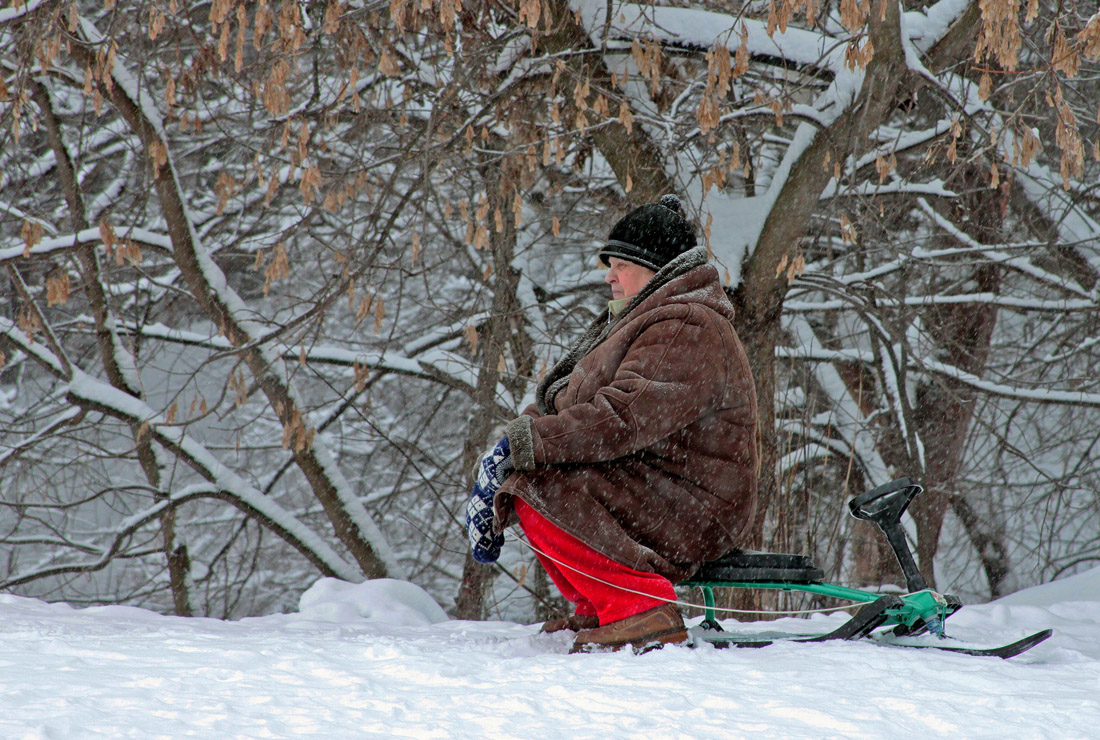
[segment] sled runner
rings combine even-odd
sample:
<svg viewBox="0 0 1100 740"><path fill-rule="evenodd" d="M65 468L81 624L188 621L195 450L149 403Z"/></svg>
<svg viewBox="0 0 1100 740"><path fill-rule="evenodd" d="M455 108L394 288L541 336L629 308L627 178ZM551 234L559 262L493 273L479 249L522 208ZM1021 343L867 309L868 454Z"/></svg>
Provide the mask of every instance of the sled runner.
<svg viewBox="0 0 1100 740"><path fill-rule="evenodd" d="M693 577L680 585L699 587L702 591L706 608L703 622L692 630L692 638L723 647L763 647L779 641L815 642L872 638L874 642L902 647L927 648L967 654L1009 658L1028 650L1051 636L1052 630L1043 630L1011 643L993 647L973 647L900 639L929 634L944 638L944 621L963 605L955 596L937 593L929 589L913 558L900 523L903 513L924 488L909 478L900 478L873 489L851 500L848 508L854 517L874 522L885 536L898 559L905 577L908 593L884 595L823 582L824 573L806 556L792 554L736 551L703 565ZM771 589L811 593L860 604L860 608L849 620L833 631L821 634L779 634L747 636L724 631L715 617L714 588Z"/></svg>

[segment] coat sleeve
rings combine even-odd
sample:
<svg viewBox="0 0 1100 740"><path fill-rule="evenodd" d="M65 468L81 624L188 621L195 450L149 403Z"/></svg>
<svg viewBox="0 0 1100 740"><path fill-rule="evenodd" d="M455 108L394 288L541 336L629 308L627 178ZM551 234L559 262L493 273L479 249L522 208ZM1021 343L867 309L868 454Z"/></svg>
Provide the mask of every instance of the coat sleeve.
<svg viewBox="0 0 1100 740"><path fill-rule="evenodd" d="M517 470L530 470L540 464L580 464L608 461L639 451L687 426L718 407L725 393L728 369L721 335L702 308L695 308L685 317L656 321L641 331L624 355L611 382L599 390L588 402L574 405L558 413L536 417L521 415L507 429Z"/></svg>

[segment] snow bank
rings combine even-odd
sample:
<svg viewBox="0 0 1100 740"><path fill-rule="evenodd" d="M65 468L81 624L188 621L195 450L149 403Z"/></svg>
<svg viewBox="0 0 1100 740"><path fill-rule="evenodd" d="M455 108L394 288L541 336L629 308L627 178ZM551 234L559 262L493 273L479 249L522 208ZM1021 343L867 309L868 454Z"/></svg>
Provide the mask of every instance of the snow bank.
<svg viewBox="0 0 1100 740"><path fill-rule="evenodd" d="M1020 591L1001 598L992 603L1000 605L1050 607L1059 604L1079 602L1100 602L1100 566L1089 571L1045 584Z"/></svg>
<svg viewBox="0 0 1100 740"><path fill-rule="evenodd" d="M447 621L449 618L442 608L420 587L406 581L391 579L377 579L359 583L353 583L333 578L322 578L302 595L299 605L299 614L312 620L337 623L374 622L398 626L427 626Z"/></svg>
<svg viewBox="0 0 1100 740"><path fill-rule="evenodd" d="M759 650L671 647L648 654L569 655L570 633L540 634L538 625L450 620L420 588L404 581L378 580L358 584L322 578L301 598L301 612L231 621L162 616L132 607L77 608L0 594L0 738L26 740L175 740L319 740L416 738L518 740L729 740L733 738L834 739L1092 738L1100 724L1100 573L1099 569L990 604L967 606L949 620L949 632L961 641L1000 642L1051 626L1055 636L1025 655L1005 661L852 642L777 645ZM724 621L730 631L833 629L845 617L833 614L761 624Z"/></svg>

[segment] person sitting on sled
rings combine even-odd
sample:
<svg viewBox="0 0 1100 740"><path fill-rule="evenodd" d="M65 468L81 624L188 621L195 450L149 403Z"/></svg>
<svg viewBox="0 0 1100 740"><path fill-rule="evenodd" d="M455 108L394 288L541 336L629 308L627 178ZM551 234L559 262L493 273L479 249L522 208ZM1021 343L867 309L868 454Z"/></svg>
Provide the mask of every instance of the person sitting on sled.
<svg viewBox="0 0 1100 740"><path fill-rule="evenodd" d="M466 514L475 559L495 562L503 542L503 528L517 522L555 585L575 607L574 615L545 622L542 631L577 630L573 651L682 642L688 638L672 585L691 576L703 562L719 557L739 545L754 517L758 471L757 402L748 359L731 323L735 312L675 195L631 211L614 226L598 255L612 293L611 303L538 385L535 402L507 426L505 437L483 459Z"/></svg>

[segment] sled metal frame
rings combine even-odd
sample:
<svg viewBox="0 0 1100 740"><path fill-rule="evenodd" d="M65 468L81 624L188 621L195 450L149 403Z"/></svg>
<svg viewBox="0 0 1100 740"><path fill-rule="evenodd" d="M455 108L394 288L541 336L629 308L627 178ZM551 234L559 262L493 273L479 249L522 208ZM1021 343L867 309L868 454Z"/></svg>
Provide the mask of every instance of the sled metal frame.
<svg viewBox="0 0 1100 740"><path fill-rule="evenodd" d="M893 627L896 635L914 635L930 631L942 635L944 620L962 605L956 597L939 594L928 588L915 563L900 524L900 518L913 499L924 489L910 478L899 478L850 500L848 509L854 517L875 522L889 542L905 575L909 593L887 595L823 582L823 573L806 556L736 551L704 565L694 576L680 585L699 587L704 595L705 615L700 627L709 632L722 632L716 614L714 588L760 589L803 592L850 602L861 607L846 624L820 639L858 639L881 627Z"/></svg>
<svg viewBox="0 0 1100 740"><path fill-rule="evenodd" d="M898 628L896 634L919 634L930 629L942 630L942 624L946 617L960 606L950 595L944 596L928 589L904 595L886 595L822 582L801 584L787 583L723 581L699 581L694 579L680 585L698 586L702 590L705 608L704 619L700 626L708 630L723 631L716 617L715 588L761 589L804 592L849 601L854 604L872 606L879 604L882 599L900 599L900 604L889 606L883 610L885 618L877 623L873 628L894 626ZM852 637L864 636L865 632Z"/></svg>

